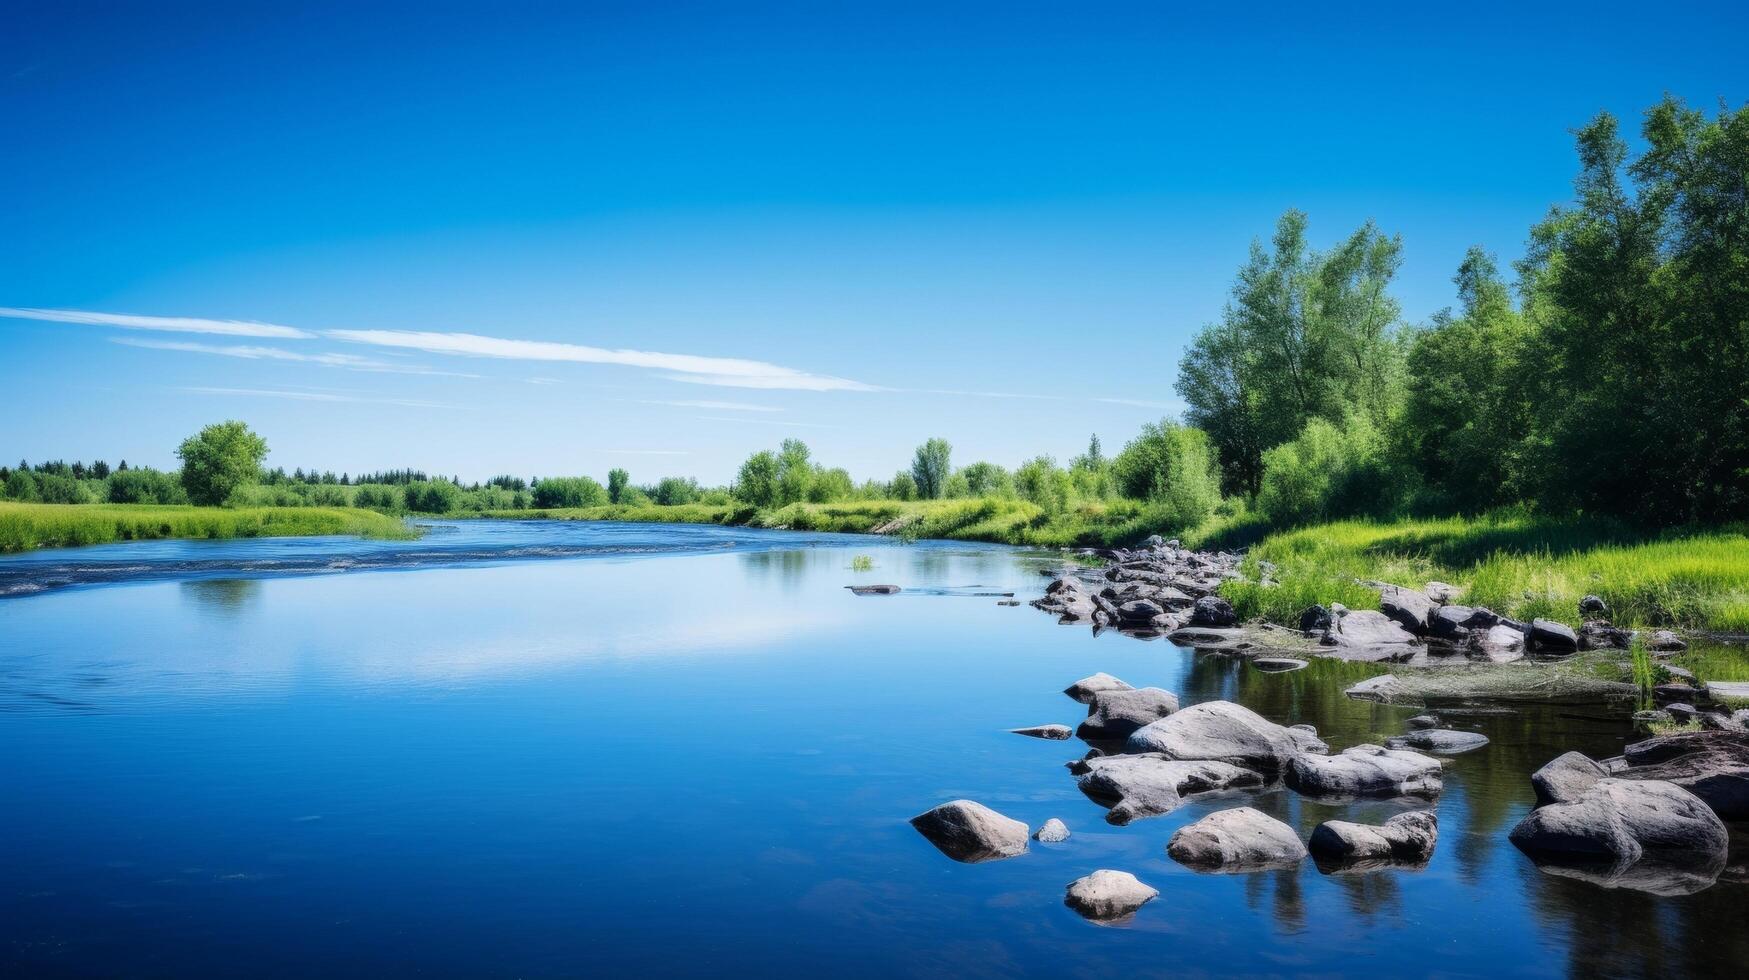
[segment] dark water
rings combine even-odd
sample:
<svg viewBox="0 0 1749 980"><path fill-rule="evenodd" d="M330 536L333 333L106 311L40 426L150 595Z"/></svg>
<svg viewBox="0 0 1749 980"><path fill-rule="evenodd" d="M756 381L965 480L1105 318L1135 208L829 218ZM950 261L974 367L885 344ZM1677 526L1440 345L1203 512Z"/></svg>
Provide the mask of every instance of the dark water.
<svg viewBox="0 0 1749 980"><path fill-rule="evenodd" d="M1283 675L1153 642L1054 626L1043 614L977 593L1039 590L1039 559L1003 548L695 527L521 524L447 527L414 546L341 540L131 544L0 560L0 577L48 568L74 586L0 601L0 976L406 975L525 977L708 974L1075 976L1359 974L1465 976L1730 975L1749 962L1749 886L1727 879L1698 894L1667 899L1539 873L1504 837L1532 801L1525 774L1564 749L1614 755L1631 731L1619 709L1549 705L1459 719L1494 742L1449 764L1436 857L1424 870L1326 876L1315 867L1240 877L1193 874L1164 856L1173 829L1236 801L1210 800L1125 828L1110 828L1061 767L1080 747L1013 736L1007 727L1077 720L1083 709L1057 692L1096 669L1198 700L1234 698L1281 722L1312 722L1336 748L1399 733L1410 711L1348 701L1340 691L1368 668L1331 662ZM907 817L956 796L974 798L1032 825L1061 816L1075 836L1012 860L962 866L945 858L907 826ZM1064 885L1097 868L1127 869L1162 892L1125 927L1094 926L1062 906ZM1308 832L1323 819L1382 820L1395 804L1324 805L1279 790L1242 798ZM921 592L859 599L843 585L890 581ZM852 572L854 555L873 556L873 572ZM417 570L364 574L363 565Z"/></svg>

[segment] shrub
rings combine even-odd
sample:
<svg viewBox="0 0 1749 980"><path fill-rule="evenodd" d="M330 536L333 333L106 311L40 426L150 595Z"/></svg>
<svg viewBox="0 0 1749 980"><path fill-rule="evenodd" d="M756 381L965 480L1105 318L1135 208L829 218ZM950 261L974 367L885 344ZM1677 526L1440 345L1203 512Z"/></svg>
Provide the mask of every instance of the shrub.
<svg viewBox="0 0 1749 980"><path fill-rule="evenodd" d="M1295 440L1264 452L1264 473L1257 499L1257 509L1267 519L1280 526L1303 524L1360 514L1387 515L1399 508L1411 489L1408 478L1387 459L1384 442L1377 429L1362 416L1354 415L1340 428L1320 418L1310 421Z"/></svg>
<svg viewBox="0 0 1749 980"><path fill-rule="evenodd" d="M667 506L674 506L692 503L697 500L699 493L697 481L691 478L667 477L658 482L654 496L656 504Z"/></svg>
<svg viewBox="0 0 1749 980"><path fill-rule="evenodd" d="M534 486L533 497L536 508L569 508L603 506L609 503L607 490L599 483L588 476L550 478L541 480Z"/></svg>
<svg viewBox="0 0 1749 980"><path fill-rule="evenodd" d="M409 482L403 489L406 509L418 513L444 514L456 510L461 498L461 491L457 485L447 480Z"/></svg>
<svg viewBox="0 0 1749 980"><path fill-rule="evenodd" d="M108 479L106 497L109 503L164 504L179 504L188 502L179 480L169 474L151 469L139 468L112 472Z"/></svg>

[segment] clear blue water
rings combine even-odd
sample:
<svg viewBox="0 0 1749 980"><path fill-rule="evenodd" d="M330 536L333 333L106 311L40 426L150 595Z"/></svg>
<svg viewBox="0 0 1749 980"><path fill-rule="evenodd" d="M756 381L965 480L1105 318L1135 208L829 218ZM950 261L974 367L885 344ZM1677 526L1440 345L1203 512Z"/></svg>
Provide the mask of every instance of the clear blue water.
<svg viewBox="0 0 1749 980"><path fill-rule="evenodd" d="M56 581L0 603L0 976L546 976L808 974L847 976L1406 975L1495 976L1720 974L1749 961L1749 890L1736 870L1702 893L1669 899L1540 873L1504 837L1532 802L1526 774L1566 748L1613 755L1631 732L1619 709L1544 704L1473 720L1494 744L1450 761L1436 857L1425 870L1325 876L1309 861L1291 873L1197 875L1164 855L1174 829L1236 800L1203 800L1167 816L1113 829L1061 766L1081 747L1008 735L1011 727L1076 720L1085 711L1059 691L1095 669L1176 691L1188 701L1234 698L1281 722L1312 722L1337 747L1398 734L1409 711L1349 701L1340 691L1366 668L1331 662L1283 675L1155 642L1058 626L1032 608L999 606L993 592L1038 593L1042 558L1006 548L706 527L449 523L413 544L331 539L140 543L0 558L0 581ZM1060 816L1075 836L1011 860L964 866L946 859L907 825L909 816L956 796L976 799L1032 825ZM1123 927L1092 925L1061 904L1066 883L1097 868L1127 869L1162 892ZM1324 805L1279 789L1242 799L1309 831L1322 819L1383 819L1395 804ZM845 584L899 583L898 597L854 597ZM874 571L852 571L855 555L873 556Z"/></svg>

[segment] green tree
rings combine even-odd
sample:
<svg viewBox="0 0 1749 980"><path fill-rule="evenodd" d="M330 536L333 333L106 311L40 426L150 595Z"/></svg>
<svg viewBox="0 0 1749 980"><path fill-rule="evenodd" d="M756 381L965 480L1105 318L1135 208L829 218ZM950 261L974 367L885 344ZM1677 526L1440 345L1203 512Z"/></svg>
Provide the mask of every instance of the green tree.
<svg viewBox="0 0 1749 980"><path fill-rule="evenodd" d="M920 499L938 499L943 496L948 477L951 472L951 446L945 439L931 438L916 449L911 469L911 474Z"/></svg>
<svg viewBox="0 0 1749 980"><path fill-rule="evenodd" d="M888 495L893 499L901 501L910 501L919 499L919 492L917 484L911 473L903 471L896 473L888 488Z"/></svg>
<svg viewBox="0 0 1749 980"><path fill-rule="evenodd" d="M740 468L732 491L737 499L757 508L769 508L777 505L779 498L779 463L777 455L767 450L762 450L749 456Z"/></svg>
<svg viewBox="0 0 1749 980"><path fill-rule="evenodd" d="M20 468L12 471L5 482L5 496L11 500L21 502L37 501L38 497L37 481L25 465L21 463Z"/></svg>
<svg viewBox="0 0 1749 980"><path fill-rule="evenodd" d="M814 468L810 458L810 451L803 441L792 438L783 440L777 456L777 500L779 505L788 505L808 499L809 488L814 475Z"/></svg>
<svg viewBox="0 0 1749 980"><path fill-rule="evenodd" d="M979 461L965 467L959 472L964 475L968 494L974 497L1005 496L1013 494L1013 480L1005 468L993 463Z"/></svg>
<svg viewBox="0 0 1749 980"><path fill-rule="evenodd" d="M1014 473L1014 484L1018 496L1038 506L1048 515L1056 515L1067 509L1071 501L1073 484L1069 474L1057 465L1054 459L1047 455L1041 455L1022 464Z"/></svg>
<svg viewBox="0 0 1749 980"><path fill-rule="evenodd" d="M827 503L847 500L855 495L855 487L849 472L842 468L816 469L808 490L808 501L818 503Z"/></svg>
<svg viewBox="0 0 1749 980"><path fill-rule="evenodd" d="M699 495L699 487L695 478L667 477L658 482L654 498L657 504L665 506L677 506L695 502Z"/></svg>
<svg viewBox="0 0 1749 980"><path fill-rule="evenodd" d="M182 460L181 481L191 502L200 505L216 506L224 503L239 489L258 480L261 463L268 451L266 441L239 421L233 420L207 426L181 443L176 455Z"/></svg>
<svg viewBox="0 0 1749 980"><path fill-rule="evenodd" d="M622 497L625 489L629 483L629 474L624 468L612 468L608 474L607 489L610 503L619 504L623 502Z"/></svg>

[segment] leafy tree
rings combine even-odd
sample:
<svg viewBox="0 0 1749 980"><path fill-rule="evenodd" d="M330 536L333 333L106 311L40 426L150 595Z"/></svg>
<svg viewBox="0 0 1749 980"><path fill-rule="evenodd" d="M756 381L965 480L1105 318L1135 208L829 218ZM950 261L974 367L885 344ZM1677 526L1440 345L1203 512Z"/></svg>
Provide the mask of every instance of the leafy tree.
<svg viewBox="0 0 1749 980"><path fill-rule="evenodd" d="M777 455L767 450L762 450L749 456L739 470L733 491L736 498L754 507L763 509L776 506L779 500L779 463Z"/></svg>
<svg viewBox="0 0 1749 980"><path fill-rule="evenodd" d="M598 482L587 476L542 479L534 485L532 499L535 507L543 509L558 508L575 508L605 506L609 500L606 489Z"/></svg>
<svg viewBox="0 0 1749 980"><path fill-rule="evenodd" d="M1118 488L1127 497L1151 501L1157 504L1162 519L1175 529L1194 527L1212 515L1220 500L1220 489L1214 455L1208 435L1201 430L1163 421L1158 424L1146 424L1139 435L1125 446L1113 462L1112 468Z"/></svg>
<svg viewBox="0 0 1749 980"><path fill-rule="evenodd" d="M629 482L629 474L624 468L612 468L608 474L607 489L610 503L619 504L623 502L622 497Z"/></svg>
<svg viewBox="0 0 1749 980"><path fill-rule="evenodd" d="M931 438L917 448L910 472L920 499L937 499L943 496L947 479L951 471L951 446L945 439Z"/></svg>
<svg viewBox="0 0 1749 980"><path fill-rule="evenodd" d="M855 495L855 487L848 471L842 468L828 468L815 470L808 491L808 501L818 503L830 503L849 499Z"/></svg>
<svg viewBox="0 0 1749 980"><path fill-rule="evenodd" d="M1403 474L1391 466L1383 436L1364 414L1356 412L1340 427L1318 417L1308 422L1300 437L1264 452L1264 477L1257 498L1257 510L1277 525L1303 524L1359 515L1387 516L1399 507L1409 489Z"/></svg>
<svg viewBox="0 0 1749 980"><path fill-rule="evenodd" d="M223 504L236 490L257 481L261 463L268 450L265 440L239 421L234 420L207 426L196 435L184 440L176 452L182 462L181 481L190 500L195 504L213 506Z"/></svg>
<svg viewBox="0 0 1749 980"><path fill-rule="evenodd" d="M112 472L107 482L107 500L112 503L145 503L166 504L187 503L187 497L179 481L169 474L146 468L129 469Z"/></svg>
<svg viewBox="0 0 1749 980"><path fill-rule="evenodd" d="M901 471L896 473L888 488L888 495L893 499L901 501L910 501L919 499L919 491L918 486L913 476L910 472Z"/></svg>
<svg viewBox="0 0 1749 980"><path fill-rule="evenodd" d="M968 495L974 497L1005 496L1013 493L1013 481L1009 473L1001 466L993 463L980 461L971 464L963 468L959 473L965 478Z"/></svg>
<svg viewBox="0 0 1749 980"><path fill-rule="evenodd" d="M21 463L19 468L12 471L5 482L5 496L10 500L22 502L38 501L38 491L36 479L25 464Z"/></svg>
<svg viewBox="0 0 1749 980"><path fill-rule="evenodd" d="M666 506L674 506L692 503L699 497L699 487L695 478L667 477L659 481L654 495L655 503Z"/></svg>
<svg viewBox="0 0 1749 980"><path fill-rule="evenodd" d="M1075 489L1079 496L1091 500L1102 500L1117 495L1117 487L1111 462L1104 456L1099 438L1095 433L1090 439L1087 451L1071 460L1069 470Z"/></svg>
<svg viewBox="0 0 1749 980"><path fill-rule="evenodd" d="M1073 483L1068 473L1056 465L1055 459L1047 455L1041 455L1024 463L1014 473L1014 483L1016 491L1021 498L1037 505L1048 515L1055 515L1067 509L1071 500Z"/></svg>
<svg viewBox="0 0 1749 980"><path fill-rule="evenodd" d="M461 490L453 481L442 479L407 483L402 489L406 510L418 513L445 514L457 509L461 499ZM583 504L548 504L542 506L586 506Z"/></svg>
<svg viewBox="0 0 1749 980"><path fill-rule="evenodd" d="M777 501L779 505L788 505L808 499L809 488L814 475L814 468L811 462L809 449L802 440L791 438L783 441L777 456Z"/></svg>

